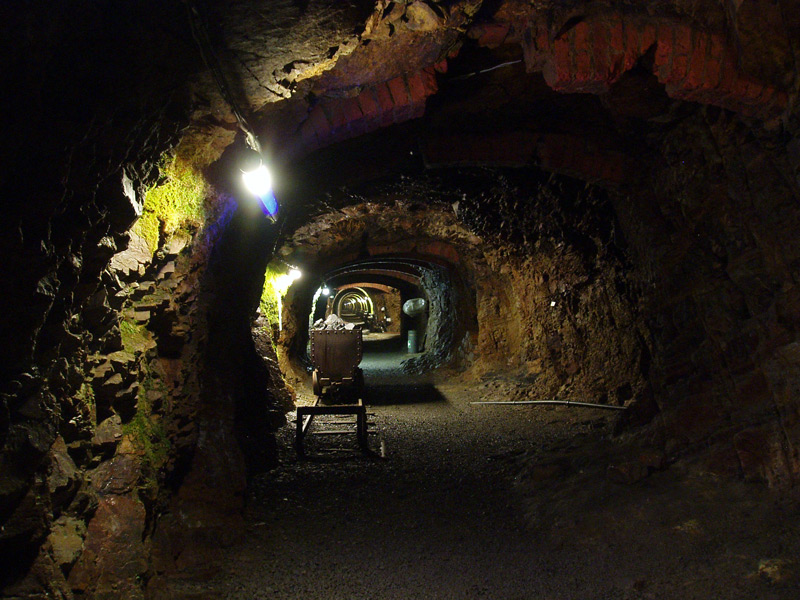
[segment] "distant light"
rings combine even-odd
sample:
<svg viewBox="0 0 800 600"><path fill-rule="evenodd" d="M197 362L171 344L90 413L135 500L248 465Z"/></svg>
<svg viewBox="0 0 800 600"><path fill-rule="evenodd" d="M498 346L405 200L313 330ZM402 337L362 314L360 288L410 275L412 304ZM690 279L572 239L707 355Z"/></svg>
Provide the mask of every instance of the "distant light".
<svg viewBox="0 0 800 600"><path fill-rule="evenodd" d="M550 304L551 307L553 307L557 304L556 303L555 301L551 301Z"/></svg>
<svg viewBox="0 0 800 600"><path fill-rule="evenodd" d="M299 269L295 268L291 268L288 275L292 281L298 280L302 277L302 273Z"/></svg>
<svg viewBox="0 0 800 600"><path fill-rule="evenodd" d="M331 293L329 288L326 285L322 287L321 291L322 295L327 296L331 295L329 294Z"/></svg>
<svg viewBox="0 0 800 600"><path fill-rule="evenodd" d="M250 192L259 197L263 197L267 196L271 193L272 179L267 167L260 163L254 170L242 171L242 176L246 187Z"/></svg>

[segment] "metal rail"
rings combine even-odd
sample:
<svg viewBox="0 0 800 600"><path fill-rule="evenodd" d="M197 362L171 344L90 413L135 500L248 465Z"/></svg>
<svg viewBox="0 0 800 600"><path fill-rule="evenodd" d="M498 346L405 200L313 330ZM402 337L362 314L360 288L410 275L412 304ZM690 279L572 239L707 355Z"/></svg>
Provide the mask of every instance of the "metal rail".
<svg viewBox="0 0 800 600"><path fill-rule="evenodd" d="M625 411L627 407L573 401L565 400L544 400L540 401L479 401L469 402L473 405L561 405L610 410Z"/></svg>

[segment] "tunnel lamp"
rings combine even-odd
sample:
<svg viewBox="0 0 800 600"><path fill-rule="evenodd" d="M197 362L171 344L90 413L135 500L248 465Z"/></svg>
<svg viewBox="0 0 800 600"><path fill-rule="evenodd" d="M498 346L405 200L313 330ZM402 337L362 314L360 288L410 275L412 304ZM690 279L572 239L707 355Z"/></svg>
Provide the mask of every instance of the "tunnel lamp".
<svg viewBox="0 0 800 600"><path fill-rule="evenodd" d="M292 281L299 280L302 276L302 272L297 268L291 268L289 272L289 276Z"/></svg>
<svg viewBox="0 0 800 600"><path fill-rule="evenodd" d="M321 292L323 296L329 296L331 292L327 285L324 284L322 288L321 287Z"/></svg>
<svg viewBox="0 0 800 600"><path fill-rule="evenodd" d="M242 178L246 188L249 192L258 197L262 204L264 212L270 217L275 217L278 209L278 205L272 190L272 178L270 173L263 161L261 155L253 149L247 151L246 155L243 159L241 165Z"/></svg>
<svg viewBox="0 0 800 600"><path fill-rule="evenodd" d="M550 306L553 307L557 304L556 303L554 300L550 302Z"/></svg>
<svg viewBox="0 0 800 600"><path fill-rule="evenodd" d="M269 172L265 165L261 164L253 170L242 172L244 184L250 192L259 197L268 194L271 190L271 177Z"/></svg>

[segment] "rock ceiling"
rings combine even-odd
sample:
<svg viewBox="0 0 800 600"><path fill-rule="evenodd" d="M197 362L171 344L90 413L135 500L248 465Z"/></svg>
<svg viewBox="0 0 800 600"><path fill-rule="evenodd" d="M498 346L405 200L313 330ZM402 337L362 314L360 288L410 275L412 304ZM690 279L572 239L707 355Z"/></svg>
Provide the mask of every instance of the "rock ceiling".
<svg viewBox="0 0 800 600"><path fill-rule="evenodd" d="M343 140L426 115L428 128L440 131L427 140L429 165L444 162L526 164L579 175L588 180L618 182L626 176L631 153L613 140L641 123L662 121L676 99L715 106L769 123L785 115L795 95L795 57L800 21L800 10L790 2L686 0L650 2L523 2L518 0L366 1L232 0L193 5L232 89L232 95L259 133L267 153L296 157ZM196 117L233 130L236 125L229 107L221 98L208 70L195 77ZM587 144L605 148L600 159L586 160Z"/></svg>

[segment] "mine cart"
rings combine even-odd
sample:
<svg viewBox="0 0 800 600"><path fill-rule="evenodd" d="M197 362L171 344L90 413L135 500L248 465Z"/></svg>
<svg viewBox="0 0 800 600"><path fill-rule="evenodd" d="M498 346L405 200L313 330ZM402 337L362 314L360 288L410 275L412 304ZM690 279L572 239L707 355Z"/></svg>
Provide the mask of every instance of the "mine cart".
<svg viewBox="0 0 800 600"><path fill-rule="evenodd" d="M362 450L368 453L367 428L367 414L362 399L364 385L363 372L358 366L362 358L362 333L360 329L312 329L310 333L311 343L311 359L313 367L313 390L317 398L316 405L297 408L296 449L299 455L304 456L303 441L315 416L321 415L354 416L358 443ZM347 431L328 431L318 433L347 433Z"/></svg>
<svg viewBox="0 0 800 600"><path fill-rule="evenodd" d="M362 357L362 333L360 329L345 330L315 329L310 331L311 343L311 358L313 369L312 382L315 395L335 397L339 400L358 400L363 392L363 373L359 367Z"/></svg>

